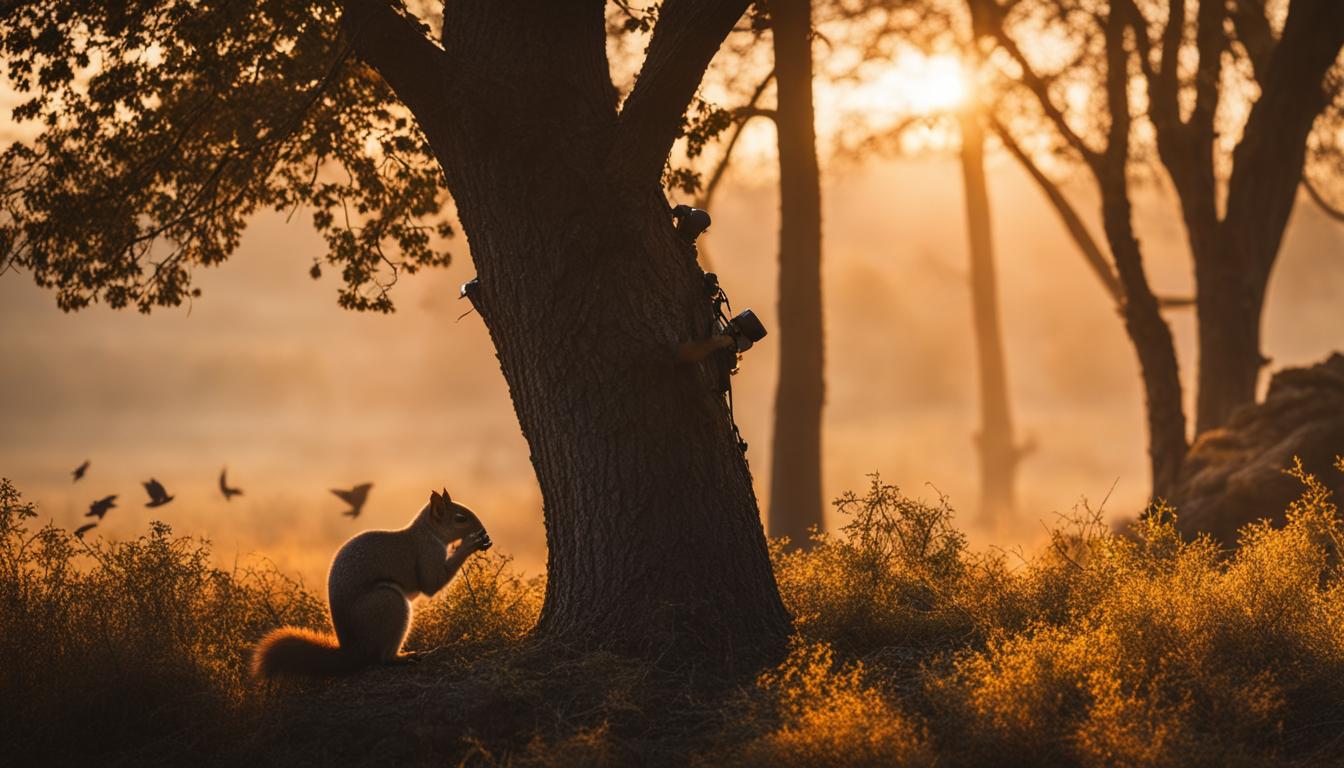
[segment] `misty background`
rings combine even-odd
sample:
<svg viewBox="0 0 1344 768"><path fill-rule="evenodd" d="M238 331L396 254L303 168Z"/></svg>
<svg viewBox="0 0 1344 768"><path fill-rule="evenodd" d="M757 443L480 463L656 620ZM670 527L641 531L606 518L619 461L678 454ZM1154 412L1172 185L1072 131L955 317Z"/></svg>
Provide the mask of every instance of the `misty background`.
<svg viewBox="0 0 1344 768"><path fill-rule="evenodd" d="M307 268L326 248L301 211L289 224L278 214L259 215L228 264L192 277L204 293L189 306L144 315L97 306L68 316L23 272L0 275L0 471L40 506L41 516L73 529L93 499L115 492L120 499L94 534L120 538L140 535L152 518L212 540L221 564L262 556L318 585L338 543L363 528L401 526L440 485L480 514L500 549L533 574L544 569L545 547L540 494L485 327L457 298L459 285L474 275L464 237L456 238L451 267L402 277L392 293L399 311L389 316L348 312L336 306L337 274L312 281ZM1105 508L1112 519L1137 514L1148 488L1142 393L1133 351L1114 307L1033 183L1005 156L991 154L989 172L1012 405L1021 435L1037 445L1020 469L1018 521L995 532L976 528L975 379L961 179L955 157L835 163L823 170L826 378L824 490L828 498L865 485L873 470L917 498L948 494L973 542L1031 546L1045 536L1041 523L1086 498L1095 506L1115 487ZM1274 369L1315 362L1344 343L1344 231L1303 198L1295 208L1267 300L1264 346ZM779 328L775 305L778 205L773 163L748 158L737 166L715 199L712 228L702 238L735 308L753 308L771 330ZM1151 283L1159 294L1189 295L1193 280L1172 192L1152 184L1138 194L1136 216ZM767 503L776 348L770 336L746 355L734 384L736 409L763 509ZM1187 383L1196 369L1192 310L1168 311ZM328 489L375 483L363 516L353 522ZM177 497L167 508L147 510L140 482L153 476ZM227 503L216 488L223 466L245 495ZM1097 210L1081 183L1066 188L1084 212ZM72 485L70 471L86 458L93 462L86 479Z"/></svg>

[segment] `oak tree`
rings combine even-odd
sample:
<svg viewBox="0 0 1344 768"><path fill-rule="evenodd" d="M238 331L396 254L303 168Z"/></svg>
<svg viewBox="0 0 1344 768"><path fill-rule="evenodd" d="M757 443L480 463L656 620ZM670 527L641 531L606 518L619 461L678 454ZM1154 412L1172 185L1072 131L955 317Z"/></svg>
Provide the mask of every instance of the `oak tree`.
<svg viewBox="0 0 1344 768"><path fill-rule="evenodd" d="M396 0L116 0L104 4L7 0L0 4L0 42L8 76L29 98L17 112L40 127L35 140L10 145L0 162L0 258L54 290L61 307L75 309L95 301L147 310L191 299L193 268L215 265L231 255L250 216L259 210L307 211L330 247L310 267L340 269L343 305L387 311L396 274L445 262L443 196L450 194L480 280L472 299L489 330L542 491L549 556L540 634L647 654L670 653L722 665L780 648L790 623L774 583L750 476L710 364L677 364L677 345L712 333L713 320L693 245L675 231L661 183L665 160L708 63L748 6L747 0L666 0L660 7L634 87L624 97L613 84L607 58L605 2L445 2L438 36Z"/></svg>

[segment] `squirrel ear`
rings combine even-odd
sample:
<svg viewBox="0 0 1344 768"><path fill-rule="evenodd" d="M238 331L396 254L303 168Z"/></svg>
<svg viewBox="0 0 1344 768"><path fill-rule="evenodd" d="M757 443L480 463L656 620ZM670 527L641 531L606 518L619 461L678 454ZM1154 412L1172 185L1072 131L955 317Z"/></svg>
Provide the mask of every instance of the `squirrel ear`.
<svg viewBox="0 0 1344 768"><path fill-rule="evenodd" d="M444 488L441 495L445 503L451 504L452 502L451 498L446 488Z"/></svg>
<svg viewBox="0 0 1344 768"><path fill-rule="evenodd" d="M442 505L443 501L438 492L432 491L429 502L431 509L437 511Z"/></svg>

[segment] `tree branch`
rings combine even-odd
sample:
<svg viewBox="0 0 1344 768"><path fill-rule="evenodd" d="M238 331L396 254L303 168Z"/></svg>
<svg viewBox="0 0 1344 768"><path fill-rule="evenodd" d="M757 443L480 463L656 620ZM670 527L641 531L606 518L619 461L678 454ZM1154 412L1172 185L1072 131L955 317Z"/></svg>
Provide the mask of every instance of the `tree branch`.
<svg viewBox="0 0 1344 768"><path fill-rule="evenodd" d="M1311 200L1316 204L1319 209L1329 217L1344 224L1344 209L1337 208L1328 201L1325 198L1315 186L1311 179L1303 175L1302 184Z"/></svg>
<svg viewBox="0 0 1344 768"><path fill-rule="evenodd" d="M648 46L648 53L630 96L625 100L606 167L615 177L634 183L657 180L671 147L679 136L685 111L702 79L706 68L733 27L749 5L749 0L665 0Z"/></svg>
<svg viewBox="0 0 1344 768"><path fill-rule="evenodd" d="M1168 7L1168 16L1163 31L1161 57L1157 80L1157 91L1153 96L1154 103L1161 103L1161 109L1169 113L1174 120L1179 121L1178 92L1179 86L1178 79L1179 57L1184 38L1185 18L1185 0L1170 0ZM1146 27L1146 22L1134 2L1129 2L1132 11Z"/></svg>
<svg viewBox="0 0 1344 768"><path fill-rule="evenodd" d="M400 0L344 0L341 24L350 38L359 57L381 75L404 104L421 120L444 109L448 100L441 98L447 66L447 54L429 38L423 25L406 11Z"/></svg>
<svg viewBox="0 0 1344 768"><path fill-rule="evenodd" d="M1036 72L1014 40L1008 35L1003 25L1001 15L994 15L987 31L1001 47L1012 57L1022 69L1022 82L1036 97L1047 117L1071 148L1075 150L1094 172L1098 170L1101 157L1099 153L1090 147L1076 131L1071 127L1062 111L1055 103L1049 92L1049 86L1045 79Z"/></svg>
<svg viewBox="0 0 1344 768"><path fill-rule="evenodd" d="M1267 17L1263 0L1233 0L1230 16L1237 38L1245 49L1251 63L1254 75L1257 81L1265 77L1270 55L1276 44L1272 28Z"/></svg>
<svg viewBox="0 0 1344 768"><path fill-rule="evenodd" d="M1329 102L1323 83L1344 45L1344 3L1334 0L1294 0L1290 6L1279 44L1274 47L1261 78L1261 95L1252 107L1234 154L1234 166L1229 182L1222 237L1238 241L1246 253L1255 255L1258 263L1244 265L1266 277L1275 257L1303 174L1306 140L1316 119Z"/></svg>
<svg viewBox="0 0 1344 768"><path fill-rule="evenodd" d="M713 171L703 193L697 201L697 207L706 208L711 204L713 197L729 166L737 143L747 123L755 116L760 116L755 112L745 113L741 110L755 110L758 101L775 77L775 73L773 69L755 88L748 102L744 107L734 111L734 124L731 135L725 145L723 153Z"/></svg>
<svg viewBox="0 0 1344 768"><path fill-rule="evenodd" d="M1212 146L1214 138L1214 122L1221 91L1222 56L1229 44L1225 27L1227 11L1225 2L1200 2L1197 14L1196 47L1198 57L1195 85L1196 102L1188 124L1192 131L1194 140L1199 144L1199 161L1209 164L1208 175L1212 179Z"/></svg>
<svg viewBox="0 0 1344 768"><path fill-rule="evenodd" d="M1123 306L1124 292L1119 280L1099 245L1076 210L1055 182L1045 175L1031 157L1016 141L1007 128L995 117L991 115L989 121L991 127L1005 147L1033 179L1055 209L1088 265L1100 281L1117 306Z"/></svg>

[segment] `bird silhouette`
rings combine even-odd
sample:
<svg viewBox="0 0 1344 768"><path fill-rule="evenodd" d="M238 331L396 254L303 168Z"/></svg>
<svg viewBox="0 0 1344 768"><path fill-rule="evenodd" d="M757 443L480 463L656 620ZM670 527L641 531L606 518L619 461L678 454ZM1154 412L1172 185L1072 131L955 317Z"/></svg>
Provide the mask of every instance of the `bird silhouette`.
<svg viewBox="0 0 1344 768"><path fill-rule="evenodd" d="M345 502L350 505L350 509L342 513L355 519L359 516L367 499L372 483L363 483L349 490L330 489L332 493Z"/></svg>
<svg viewBox="0 0 1344 768"><path fill-rule="evenodd" d="M82 540L84 534L98 525L97 523L90 523L79 527L74 531L74 535Z"/></svg>
<svg viewBox="0 0 1344 768"><path fill-rule="evenodd" d="M219 477L219 487L227 502L234 496L243 495L243 491L238 488L228 486L226 478L227 468L223 468Z"/></svg>
<svg viewBox="0 0 1344 768"><path fill-rule="evenodd" d="M83 478L90 465L90 461L86 459L82 464L72 471L73 478L72 482L76 482Z"/></svg>
<svg viewBox="0 0 1344 768"><path fill-rule="evenodd" d="M146 503L145 507L157 507L162 506L172 501L175 497L168 495L164 486L152 477L149 481L142 483L150 497L150 501Z"/></svg>
<svg viewBox="0 0 1344 768"><path fill-rule="evenodd" d="M91 503L89 510L85 515L87 517L97 517L100 521L110 509L115 508L116 495L110 495Z"/></svg>

